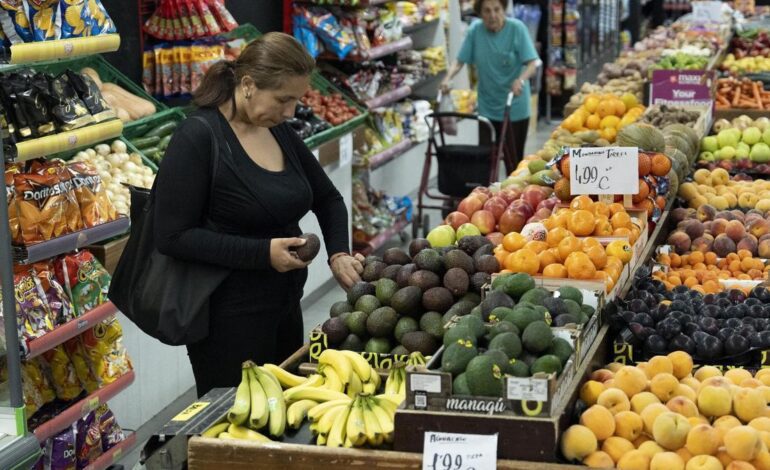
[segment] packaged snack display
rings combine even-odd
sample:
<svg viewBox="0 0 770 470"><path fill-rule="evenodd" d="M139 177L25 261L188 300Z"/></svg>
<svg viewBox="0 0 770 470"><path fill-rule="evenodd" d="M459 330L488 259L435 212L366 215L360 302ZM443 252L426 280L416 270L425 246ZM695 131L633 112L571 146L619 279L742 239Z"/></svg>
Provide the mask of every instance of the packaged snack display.
<svg viewBox="0 0 770 470"><path fill-rule="evenodd" d="M114 24L102 3L101 0L88 0L90 19L91 35L97 35L115 33L116 31Z"/></svg>
<svg viewBox="0 0 770 470"><path fill-rule="evenodd" d="M29 172L40 174L55 174L59 181L59 189L65 201L64 210L64 215L67 233L73 233L82 230L84 226L77 197L75 193L75 186L66 164L61 160L56 159L52 160L35 160L29 164Z"/></svg>
<svg viewBox="0 0 770 470"><path fill-rule="evenodd" d="M99 406L95 411L95 416L99 426L101 437L102 448L104 452L106 452L120 442L125 441L125 436L114 415L106 403Z"/></svg>
<svg viewBox="0 0 770 470"><path fill-rule="evenodd" d="M64 285L79 316L106 302L111 278L109 274L89 251L84 250L63 257L55 263L57 277Z"/></svg>
<svg viewBox="0 0 770 470"><path fill-rule="evenodd" d="M88 74L81 74L68 69L65 73L71 85L75 90L85 105L87 110L92 116L95 122L99 122L116 117L116 113L109 105L102 95L98 85Z"/></svg>
<svg viewBox="0 0 770 470"><path fill-rule="evenodd" d="M9 223L11 234L11 238L12 242L17 243L20 238L20 231L17 204L15 202L14 179L14 175L19 171L17 165L7 165L5 171L5 179L6 197L8 208Z"/></svg>
<svg viewBox="0 0 770 470"><path fill-rule="evenodd" d="M99 423L96 417L96 412L92 411L78 421L76 427L77 465L77 469L84 469L94 462L97 458L103 454Z"/></svg>
<svg viewBox="0 0 770 470"><path fill-rule="evenodd" d="M57 435L46 441L43 451L44 453L44 465L46 470L76 470L78 461L76 438L76 425L74 424Z"/></svg>
<svg viewBox="0 0 770 470"><path fill-rule="evenodd" d="M55 169L37 174L31 173L21 173L14 176L15 199L18 209L19 222L21 230L23 244L30 245L44 241L70 233L67 217L69 210L70 202L67 197L67 186L71 182L62 182Z"/></svg>
<svg viewBox="0 0 770 470"><path fill-rule="evenodd" d="M85 162L75 162L67 165L67 170L71 173L74 190L85 227L89 228L118 219L118 214L109 197L97 168Z"/></svg>
<svg viewBox="0 0 770 470"><path fill-rule="evenodd" d="M22 362L21 372L22 378L22 387L27 415L30 416L44 405L55 400L56 396L55 392L46 376L43 372L38 361L33 360Z"/></svg>
<svg viewBox="0 0 770 470"><path fill-rule="evenodd" d="M89 5L87 0L59 0L59 12L61 24L61 38L63 39L90 35L90 26L91 18Z"/></svg>
<svg viewBox="0 0 770 470"><path fill-rule="evenodd" d="M33 35L33 41L42 41L60 39L61 33L60 27L62 23L58 17L58 0L24 0L27 17L31 19L30 25Z"/></svg>
<svg viewBox="0 0 770 470"><path fill-rule="evenodd" d="M50 309L46 301L46 297L39 280L31 266L18 265L14 267L14 280L17 320L20 338L31 339L41 336L55 327Z"/></svg>
<svg viewBox="0 0 770 470"><path fill-rule="evenodd" d="M65 323L75 318L75 313L74 308L69 298L61 285L55 276L53 265L50 261L45 261L33 264L34 271L40 283L53 318L54 325L57 326Z"/></svg>
<svg viewBox="0 0 770 470"><path fill-rule="evenodd" d="M157 8L144 24L144 31L151 36L163 40L186 40L218 35L235 29L238 25L233 16L227 9L222 0L163 0L158 3Z"/></svg>
<svg viewBox="0 0 770 470"><path fill-rule="evenodd" d="M320 39L326 48L340 59L344 59L356 48L356 40L351 31L348 31L343 28L332 13L325 9L320 7L316 7L306 8L297 6L295 9L295 16L302 16Z"/></svg>
<svg viewBox="0 0 770 470"><path fill-rule="evenodd" d="M100 323L90 330L81 335L81 339L94 375L101 386L111 383L131 370L132 366L122 342L122 329L117 319L113 317Z"/></svg>
<svg viewBox="0 0 770 470"><path fill-rule="evenodd" d="M83 389L76 373L75 369L63 347L60 346L43 353L40 358L50 379L58 399L65 401L70 401L75 399L82 393Z"/></svg>
<svg viewBox="0 0 770 470"><path fill-rule="evenodd" d="M6 36L11 44L33 41L33 36L30 27L30 23L24 8L23 0L0 0L0 8L5 11L0 13L0 15L3 15L0 21L4 35Z"/></svg>
<svg viewBox="0 0 770 470"><path fill-rule="evenodd" d="M87 393L91 393L98 389L99 383L95 378L88 362L88 356L85 350L82 342L79 337L74 337L63 344L64 348L74 368L76 374L82 386Z"/></svg>

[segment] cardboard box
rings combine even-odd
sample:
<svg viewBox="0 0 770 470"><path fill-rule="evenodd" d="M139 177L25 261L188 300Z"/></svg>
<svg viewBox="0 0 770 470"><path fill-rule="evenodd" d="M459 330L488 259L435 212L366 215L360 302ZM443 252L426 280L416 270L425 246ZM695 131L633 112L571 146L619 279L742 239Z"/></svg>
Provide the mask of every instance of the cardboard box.
<svg viewBox="0 0 770 470"><path fill-rule="evenodd" d="M113 274L116 267L125 248L129 238L128 233L120 238L112 240L102 244L91 245L84 247L87 249L95 256L109 273Z"/></svg>
<svg viewBox="0 0 770 470"><path fill-rule="evenodd" d="M366 359L369 364L378 369L391 369L394 363L405 362L409 359L409 355L401 355L383 354L364 352L359 353ZM309 348L309 358L311 362L317 362L320 355L324 350L329 349L328 338L326 334L322 332L320 325L310 331L309 338L310 343Z"/></svg>

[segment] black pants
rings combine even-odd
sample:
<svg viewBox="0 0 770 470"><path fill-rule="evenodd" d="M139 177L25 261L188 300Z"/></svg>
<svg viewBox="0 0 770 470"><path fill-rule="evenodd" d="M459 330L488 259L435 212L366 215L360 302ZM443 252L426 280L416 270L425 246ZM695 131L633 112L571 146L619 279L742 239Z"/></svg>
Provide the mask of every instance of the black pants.
<svg viewBox="0 0 770 470"><path fill-rule="evenodd" d="M195 378L197 394L201 397L214 387L236 387L241 382L241 364L248 359L260 365L266 363L279 364L299 349L303 343L304 330L300 305L298 301L280 312L235 312L211 311L208 337L200 342L186 346Z"/></svg>
<svg viewBox="0 0 770 470"><path fill-rule="evenodd" d="M513 168L509 168L506 164L506 171L509 174L515 170L517 165L523 158L530 120L527 118L519 121L511 121L506 135L505 150L511 157L513 164ZM486 124L479 122L479 143L482 145L489 145L492 140L489 130ZM502 129L502 121L491 121L495 129L498 140Z"/></svg>

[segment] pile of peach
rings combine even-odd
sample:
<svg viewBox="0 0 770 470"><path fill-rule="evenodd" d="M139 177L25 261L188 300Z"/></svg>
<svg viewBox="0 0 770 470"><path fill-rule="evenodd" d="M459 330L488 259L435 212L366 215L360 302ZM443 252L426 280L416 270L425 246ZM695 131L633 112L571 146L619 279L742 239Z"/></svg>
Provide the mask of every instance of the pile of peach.
<svg viewBox="0 0 770 470"><path fill-rule="evenodd" d="M668 272L660 271L653 272L653 277L663 282L667 289L671 290L678 285L684 285L703 294L716 293L723 291L718 279L758 280L766 279L770 270L770 265L766 265L762 259L754 258L749 250L740 250L736 253L730 253L724 258L718 258L716 253L695 251L681 256L675 253L657 255L657 262L669 267Z"/></svg>
<svg viewBox="0 0 770 470"><path fill-rule="evenodd" d="M569 461L580 461L589 467L634 470L770 470L770 412L766 403L770 396L770 370L761 370L754 376L743 368L730 369L724 375L714 366L701 367L693 374L692 358L685 352L677 351L665 356L657 356L634 367L615 363L594 372L581 389L580 397L589 407L581 416L580 423L567 429L561 439L561 452Z"/></svg>

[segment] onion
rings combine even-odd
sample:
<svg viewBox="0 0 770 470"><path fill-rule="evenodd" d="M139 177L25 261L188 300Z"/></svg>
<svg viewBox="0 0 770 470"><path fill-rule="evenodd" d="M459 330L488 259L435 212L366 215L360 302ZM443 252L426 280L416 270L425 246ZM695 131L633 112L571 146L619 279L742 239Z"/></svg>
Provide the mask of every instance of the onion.
<svg viewBox="0 0 770 470"><path fill-rule="evenodd" d="M100 155L105 156L109 155L111 151L110 147L106 144L99 144L94 147L95 152Z"/></svg>
<svg viewBox="0 0 770 470"><path fill-rule="evenodd" d="M119 154L115 153L112 153L108 155L107 154L106 159L111 165L115 166L119 165L121 160L120 159Z"/></svg>
<svg viewBox="0 0 770 470"><path fill-rule="evenodd" d="M115 153L126 153L127 151L127 147L125 143L123 141L119 140L115 140L112 144L111 146L111 150Z"/></svg>
<svg viewBox="0 0 770 470"><path fill-rule="evenodd" d="M92 158L93 158L97 155L95 150L91 148L89 148L84 151Z"/></svg>

